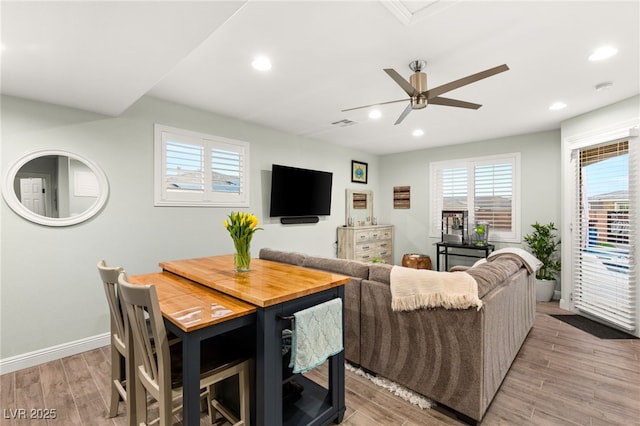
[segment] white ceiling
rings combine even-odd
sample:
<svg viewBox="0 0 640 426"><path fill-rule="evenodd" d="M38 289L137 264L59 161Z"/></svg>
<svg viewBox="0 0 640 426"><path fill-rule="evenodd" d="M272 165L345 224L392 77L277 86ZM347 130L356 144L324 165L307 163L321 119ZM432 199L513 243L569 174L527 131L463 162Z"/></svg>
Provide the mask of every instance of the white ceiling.
<svg viewBox="0 0 640 426"><path fill-rule="evenodd" d="M377 154L384 154L559 128L559 122L640 93L640 1L494 1L300 1L92 2L9 2L1 1L1 93L117 116L145 94L300 135ZM382 69L393 68L408 79L412 72L407 65L415 59L426 59L429 89L506 62L511 70L449 92L444 96L484 105L478 111L434 105L412 112L399 126L394 123L407 104L401 103L380 106L383 116L375 121L368 118L369 108L341 113L342 109L405 98L404 92ZM590 62L586 59L595 48L609 44L618 48L618 55L603 62ZM258 53L270 57L274 67L266 73L256 71L249 64ZM561 111L549 111L548 106L558 100L569 105ZM612 81L612 89L597 92L594 85ZM330 124L347 119L356 123L345 127ZM416 127L426 132L418 138L411 135Z"/></svg>

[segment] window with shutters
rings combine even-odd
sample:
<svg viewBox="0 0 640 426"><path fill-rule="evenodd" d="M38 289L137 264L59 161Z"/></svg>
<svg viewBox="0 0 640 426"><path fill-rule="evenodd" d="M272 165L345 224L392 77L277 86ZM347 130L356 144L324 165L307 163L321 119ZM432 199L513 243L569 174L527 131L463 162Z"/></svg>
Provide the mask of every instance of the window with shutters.
<svg viewBox="0 0 640 426"><path fill-rule="evenodd" d="M249 198L249 143L160 125L155 125L155 206L202 206L247 207Z"/></svg>
<svg viewBox="0 0 640 426"><path fill-rule="evenodd" d="M441 210L468 210L470 229L474 223L480 221L489 223L489 241L520 242L519 203L519 179L520 153L511 153L504 155L430 163L431 189L431 224L430 235L437 238L441 233Z"/></svg>

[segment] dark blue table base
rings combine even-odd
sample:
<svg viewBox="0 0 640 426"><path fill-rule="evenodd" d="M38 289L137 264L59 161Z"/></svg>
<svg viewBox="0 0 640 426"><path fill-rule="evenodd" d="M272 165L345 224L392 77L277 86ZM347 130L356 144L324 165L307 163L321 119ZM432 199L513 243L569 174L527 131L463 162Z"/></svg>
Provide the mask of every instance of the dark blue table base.
<svg viewBox="0 0 640 426"><path fill-rule="evenodd" d="M205 339L247 326L253 325L256 320L255 314L245 316L220 323L210 327L205 327L195 331L185 332L171 322L165 319L165 327L182 340L183 364L183 399L184 403L183 410L183 425L200 425L200 391L199 387L200 377L200 342ZM197 416L192 415L197 412Z"/></svg>
<svg viewBox="0 0 640 426"><path fill-rule="evenodd" d="M301 398L283 409L282 404L282 386L284 374L282 363L282 330L291 326L290 322L280 318L292 315L296 312L338 297L344 301L344 286L340 286L262 309L258 307L256 326L256 394L254 400L255 414L253 424L262 426L283 425L324 425L341 422L345 413L344 370L344 351L329 358L328 390L301 375L294 375L295 381L304 386Z"/></svg>
<svg viewBox="0 0 640 426"><path fill-rule="evenodd" d="M248 326L255 326L256 351L255 358L255 383L251 391L251 424L259 426L292 425L325 425L342 422L346 410L345 401L344 367L345 361L343 351L329 359L328 390L301 375L294 375L295 381L304 387L301 398L287 406L283 407L282 387L284 371L282 363L282 330L291 326L289 321L280 318L338 297L344 301L344 286L339 286L331 289L265 308L258 308L257 313L186 333L165 319L166 328L183 340L184 393L183 425L200 425L199 414L196 418L192 413L200 413L199 378L200 352L199 348L201 340Z"/></svg>

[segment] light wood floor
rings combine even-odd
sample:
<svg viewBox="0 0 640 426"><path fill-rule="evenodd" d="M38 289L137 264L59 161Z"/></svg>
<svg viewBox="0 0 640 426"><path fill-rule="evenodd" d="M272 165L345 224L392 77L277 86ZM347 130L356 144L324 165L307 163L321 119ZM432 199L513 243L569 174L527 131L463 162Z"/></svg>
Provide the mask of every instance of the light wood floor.
<svg viewBox="0 0 640 426"><path fill-rule="evenodd" d="M484 418L482 425L640 425L640 340L601 340L551 317L546 314L563 312L553 303L538 303L538 314L533 328ZM0 425L125 425L122 403L119 417L107 419L108 404L109 348L105 347L16 372L0 376ZM351 426L400 425L452 425L463 424L441 409L421 409L402 400L363 378L346 371L346 399L347 411L342 424ZM56 408L57 420L14 420L7 418L15 408ZM321 382L326 375L321 367L309 375ZM203 416L201 425L209 424L207 417Z"/></svg>

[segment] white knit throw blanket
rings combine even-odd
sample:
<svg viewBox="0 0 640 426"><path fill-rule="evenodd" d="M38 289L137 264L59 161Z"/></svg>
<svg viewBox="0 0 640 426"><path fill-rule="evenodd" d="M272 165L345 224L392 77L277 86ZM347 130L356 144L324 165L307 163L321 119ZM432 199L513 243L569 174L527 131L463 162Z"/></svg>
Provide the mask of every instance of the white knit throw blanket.
<svg viewBox="0 0 640 426"><path fill-rule="evenodd" d="M481 308L482 302L478 296L478 287L474 278L466 272L440 272L423 269L416 269L397 266L391 268L390 285L392 300L392 311L409 311L421 308L428 308L443 307L447 309L465 309L473 307Z"/></svg>

